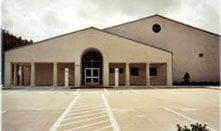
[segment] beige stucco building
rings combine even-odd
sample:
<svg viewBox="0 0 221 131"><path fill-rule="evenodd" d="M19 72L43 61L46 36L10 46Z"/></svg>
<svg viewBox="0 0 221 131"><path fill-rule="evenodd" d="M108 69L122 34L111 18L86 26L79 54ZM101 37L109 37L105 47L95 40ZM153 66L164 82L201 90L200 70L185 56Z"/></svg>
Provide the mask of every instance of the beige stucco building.
<svg viewBox="0 0 221 131"><path fill-rule="evenodd" d="M116 81L116 72L119 77L119 86L141 86L164 85L170 86L175 81L182 81L185 72L189 73L191 77L191 81L196 81L201 82L205 81L214 82L219 81L219 35L214 34L158 15L152 16L104 29L103 30L91 27L34 43L30 45L10 50L5 53L5 85L24 86L64 86L67 80L69 85L78 87L83 86L114 86ZM64 74L67 69L69 73Z"/></svg>

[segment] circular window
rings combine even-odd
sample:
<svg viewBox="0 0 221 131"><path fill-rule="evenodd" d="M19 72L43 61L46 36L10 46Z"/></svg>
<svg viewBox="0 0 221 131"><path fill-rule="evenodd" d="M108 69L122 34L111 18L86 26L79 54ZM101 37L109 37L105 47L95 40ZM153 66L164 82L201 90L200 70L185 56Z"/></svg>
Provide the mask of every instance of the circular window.
<svg viewBox="0 0 221 131"><path fill-rule="evenodd" d="M204 54L203 53L199 53L199 57L203 57Z"/></svg>
<svg viewBox="0 0 221 131"><path fill-rule="evenodd" d="M154 24L152 27L152 30L156 33L160 32L161 28L162 27L158 24Z"/></svg>

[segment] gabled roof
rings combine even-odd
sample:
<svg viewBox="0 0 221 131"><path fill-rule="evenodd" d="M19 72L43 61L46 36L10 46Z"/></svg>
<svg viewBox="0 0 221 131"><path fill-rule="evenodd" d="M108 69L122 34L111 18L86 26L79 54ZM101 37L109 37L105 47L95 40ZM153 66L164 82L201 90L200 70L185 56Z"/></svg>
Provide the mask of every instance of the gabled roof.
<svg viewBox="0 0 221 131"><path fill-rule="evenodd" d="M148 43L144 43L130 38L125 37L120 35L105 31L106 30L102 30L92 26L87 28L86 28L72 32L60 35L54 37L39 41L35 42L34 43L22 46L5 51L7 52L13 50L14 50L28 46L29 46L42 43L43 42L47 41L61 37L68 35L77 33L83 31L89 30L90 29L94 29L101 32L108 34L124 39L132 41L140 44L154 48L160 50L173 54L172 52L161 48L150 45Z"/></svg>
<svg viewBox="0 0 221 131"><path fill-rule="evenodd" d="M158 16L158 17L171 21L176 23L181 24L188 27L201 31L214 35L219 36L221 35L215 33L204 30L197 27L192 26L178 21L174 20L158 14L154 14L156 15L153 15L145 17L131 21L124 23L108 27L103 29L104 30L106 30L117 27L128 24L140 21L154 17Z"/></svg>

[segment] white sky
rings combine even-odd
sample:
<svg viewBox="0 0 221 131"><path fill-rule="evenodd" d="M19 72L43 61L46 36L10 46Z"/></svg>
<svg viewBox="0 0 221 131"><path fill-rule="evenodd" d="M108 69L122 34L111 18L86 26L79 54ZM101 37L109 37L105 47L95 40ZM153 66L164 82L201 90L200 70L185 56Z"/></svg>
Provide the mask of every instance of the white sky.
<svg viewBox="0 0 221 131"><path fill-rule="evenodd" d="M23 38L30 39L37 41L58 35L70 32L91 26L94 26L102 29L103 28L126 22L151 15L156 14L156 13L175 20L209 31L214 33L221 34L220 27L221 29L220 22L220 0L2 0L2 27L12 33L18 36L22 36Z"/></svg>

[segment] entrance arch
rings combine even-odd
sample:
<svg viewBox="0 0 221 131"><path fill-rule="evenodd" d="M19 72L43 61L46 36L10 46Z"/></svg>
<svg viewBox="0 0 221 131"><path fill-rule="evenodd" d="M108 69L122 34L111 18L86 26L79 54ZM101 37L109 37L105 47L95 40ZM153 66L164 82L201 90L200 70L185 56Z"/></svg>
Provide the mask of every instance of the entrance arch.
<svg viewBox="0 0 221 131"><path fill-rule="evenodd" d="M81 84L84 85L101 85L103 82L103 58L101 52L99 50L92 48L85 50L81 58Z"/></svg>

